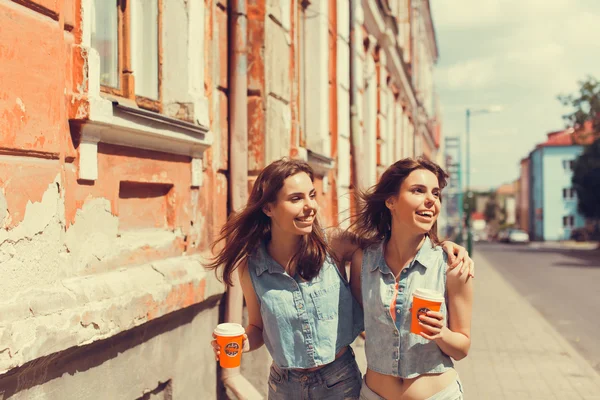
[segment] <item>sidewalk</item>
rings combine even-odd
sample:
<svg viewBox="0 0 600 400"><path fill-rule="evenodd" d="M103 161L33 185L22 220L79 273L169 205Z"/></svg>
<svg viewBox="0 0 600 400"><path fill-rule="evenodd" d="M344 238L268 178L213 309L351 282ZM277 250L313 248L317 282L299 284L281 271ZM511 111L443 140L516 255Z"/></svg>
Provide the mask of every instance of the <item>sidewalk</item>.
<svg viewBox="0 0 600 400"><path fill-rule="evenodd" d="M535 248L547 249L572 250L593 250L600 249L600 244L597 242L579 242L572 240L567 240L563 241L557 241L535 242L531 242L528 247Z"/></svg>
<svg viewBox="0 0 600 400"><path fill-rule="evenodd" d="M476 264L475 295L472 330L472 344L468 358L456 363L465 391L465 400L536 400L569 400L573 399L600 400L600 377L590 366L514 288L482 257L476 254L474 257ZM358 362L364 374L366 364L362 344L359 338L354 345Z"/></svg>

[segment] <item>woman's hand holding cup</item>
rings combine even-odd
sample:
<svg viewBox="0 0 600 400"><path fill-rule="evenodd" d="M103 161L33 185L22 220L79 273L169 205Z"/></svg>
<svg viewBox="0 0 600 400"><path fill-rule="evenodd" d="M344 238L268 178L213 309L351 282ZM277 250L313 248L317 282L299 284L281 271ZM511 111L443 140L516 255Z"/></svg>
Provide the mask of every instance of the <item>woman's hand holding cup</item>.
<svg viewBox="0 0 600 400"><path fill-rule="evenodd" d="M234 368L239 367L242 353L249 350L249 345L248 338L243 327L241 325L233 323L222 323L224 324L219 324L213 333L214 340L211 341L216 360L220 362L221 367L226 368Z"/></svg>
<svg viewBox="0 0 600 400"><path fill-rule="evenodd" d="M433 311L429 311L425 314L422 314L418 316L420 326L429 333L422 331L420 333L421 336L429 340L441 339L444 335L444 331L448 329L444 323L444 315L440 312Z"/></svg>

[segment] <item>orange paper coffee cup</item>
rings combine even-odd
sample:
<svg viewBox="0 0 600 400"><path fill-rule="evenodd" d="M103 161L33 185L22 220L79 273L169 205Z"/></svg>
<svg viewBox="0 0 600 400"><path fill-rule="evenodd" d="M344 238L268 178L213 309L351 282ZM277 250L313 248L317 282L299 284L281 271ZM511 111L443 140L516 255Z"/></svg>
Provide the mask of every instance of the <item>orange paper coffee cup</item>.
<svg viewBox="0 0 600 400"><path fill-rule="evenodd" d="M430 332L421 328L419 317L420 315L425 314L429 311L440 311L441 305L444 301L444 297L442 293L433 290L425 289L416 289L413 293L413 300L411 312L412 313L411 320L411 333L416 334L423 332L427 334Z"/></svg>
<svg viewBox="0 0 600 400"><path fill-rule="evenodd" d="M242 350L242 342L245 329L240 324L234 323L224 323L218 325L214 331L218 345L220 346L220 353L219 358L221 368L235 368L240 366Z"/></svg>

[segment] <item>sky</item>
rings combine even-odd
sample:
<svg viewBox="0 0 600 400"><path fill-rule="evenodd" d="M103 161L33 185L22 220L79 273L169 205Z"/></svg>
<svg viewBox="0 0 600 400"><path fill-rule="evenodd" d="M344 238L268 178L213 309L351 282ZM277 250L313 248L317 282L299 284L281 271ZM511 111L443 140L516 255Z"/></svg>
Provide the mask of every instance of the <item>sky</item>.
<svg viewBox="0 0 600 400"><path fill-rule="evenodd" d="M558 94L576 94L578 90L577 82L591 75L600 80L600 0L430 0L439 53L435 74L435 83L440 102L443 137L461 136L464 146L466 126L465 109L483 109L493 106L502 106L502 112L472 115L470 119L471 165L471 188L489 189L518 179L520 160L528 155L535 145L544 141L548 132L563 129L566 125L561 116L571 111L557 100Z"/></svg>

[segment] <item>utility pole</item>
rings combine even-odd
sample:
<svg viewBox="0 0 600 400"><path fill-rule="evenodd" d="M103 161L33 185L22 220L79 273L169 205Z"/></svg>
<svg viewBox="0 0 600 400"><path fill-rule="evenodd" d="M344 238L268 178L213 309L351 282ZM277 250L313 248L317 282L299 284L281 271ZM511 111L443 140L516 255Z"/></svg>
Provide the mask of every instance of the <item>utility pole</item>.
<svg viewBox="0 0 600 400"><path fill-rule="evenodd" d="M462 243L463 231L463 205L462 172L461 163L462 157L460 137L445 137L445 166L446 170L450 176L448 180L448 186L444 191L444 200L448 224L447 229L446 236L460 244Z"/></svg>

